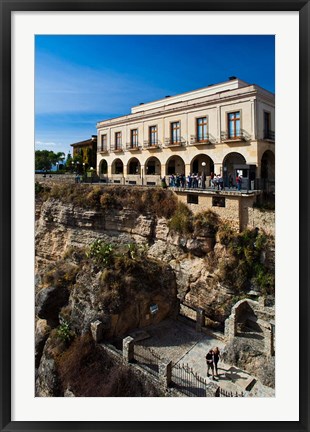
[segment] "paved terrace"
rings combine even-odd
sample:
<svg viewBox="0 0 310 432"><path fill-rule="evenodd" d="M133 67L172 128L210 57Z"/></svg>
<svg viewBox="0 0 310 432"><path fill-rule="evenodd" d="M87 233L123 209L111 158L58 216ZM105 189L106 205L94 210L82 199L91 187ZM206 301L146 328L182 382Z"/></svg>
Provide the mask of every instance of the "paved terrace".
<svg viewBox="0 0 310 432"><path fill-rule="evenodd" d="M195 329L181 321L168 319L155 326L150 326L141 331L133 332L129 334L136 339L136 343L151 348L163 359L171 360L173 364L186 364L193 369L195 373L208 380L212 380L212 378L208 378L205 357L210 348L219 347L220 352L226 344L215 335L195 332ZM216 381L222 389L234 393L239 393L243 392L247 397L271 397L275 395L275 390L265 386L258 380L246 372L232 365L226 364L221 361L219 363L219 377ZM145 339L139 341L143 336Z"/></svg>

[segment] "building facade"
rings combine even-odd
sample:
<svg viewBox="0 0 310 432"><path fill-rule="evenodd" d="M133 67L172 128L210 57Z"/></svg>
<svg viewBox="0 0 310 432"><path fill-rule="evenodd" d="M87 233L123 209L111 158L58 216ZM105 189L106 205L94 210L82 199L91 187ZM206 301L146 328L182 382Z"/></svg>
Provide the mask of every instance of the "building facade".
<svg viewBox="0 0 310 432"><path fill-rule="evenodd" d="M86 170L92 167L94 170L96 166L97 154L97 136L93 134L90 139L75 143L71 144L73 148L73 159L79 161L77 162L81 165L80 169Z"/></svg>
<svg viewBox="0 0 310 432"><path fill-rule="evenodd" d="M206 185L208 187L212 173L219 174L224 177L224 182L227 186L231 175L234 183L237 173L242 175L244 186L249 189L265 189L274 190L275 172L275 99L273 94L255 85L251 85L232 76L228 81L171 97L167 96L163 99L132 107L130 114L97 123L98 140L97 149L97 173L103 181L121 184L155 185L160 183L162 178L176 174L188 176L193 173L206 176Z"/></svg>

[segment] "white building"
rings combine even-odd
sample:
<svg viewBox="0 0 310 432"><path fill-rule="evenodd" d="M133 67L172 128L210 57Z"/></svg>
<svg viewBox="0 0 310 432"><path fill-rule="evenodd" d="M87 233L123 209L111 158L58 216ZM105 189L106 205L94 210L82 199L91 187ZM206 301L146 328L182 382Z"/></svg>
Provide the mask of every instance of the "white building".
<svg viewBox="0 0 310 432"><path fill-rule="evenodd" d="M98 136L97 155L97 171L102 180L114 183L129 184L159 184L161 179L172 174L200 174L204 172L207 177L207 187L211 173L222 174L226 185L231 174L235 182L237 172L242 174L244 185L248 188L262 188L273 189L275 177L275 98L273 94L254 84L249 84L235 77L231 77L228 81L185 93L132 107L130 114L97 123Z"/></svg>

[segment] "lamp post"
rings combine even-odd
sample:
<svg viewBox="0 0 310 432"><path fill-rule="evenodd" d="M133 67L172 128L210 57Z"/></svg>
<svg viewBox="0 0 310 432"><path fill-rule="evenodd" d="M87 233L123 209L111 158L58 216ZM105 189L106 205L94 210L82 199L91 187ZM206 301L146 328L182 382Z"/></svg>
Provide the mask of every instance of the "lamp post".
<svg viewBox="0 0 310 432"><path fill-rule="evenodd" d="M202 189L205 189L206 185L206 180L205 169L206 163L204 160L202 163Z"/></svg>
<svg viewBox="0 0 310 432"><path fill-rule="evenodd" d="M56 162L56 170L58 173L59 167L59 162Z"/></svg>

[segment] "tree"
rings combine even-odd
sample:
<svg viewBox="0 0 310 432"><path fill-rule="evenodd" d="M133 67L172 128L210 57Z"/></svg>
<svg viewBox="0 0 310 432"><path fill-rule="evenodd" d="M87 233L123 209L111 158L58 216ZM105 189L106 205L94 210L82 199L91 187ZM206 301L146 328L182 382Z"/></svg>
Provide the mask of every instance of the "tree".
<svg viewBox="0 0 310 432"><path fill-rule="evenodd" d="M65 154L62 152L54 153L53 151L45 150L38 150L36 151L35 152L35 170L50 170L54 164L55 165L57 164L55 163L62 161L64 158Z"/></svg>

